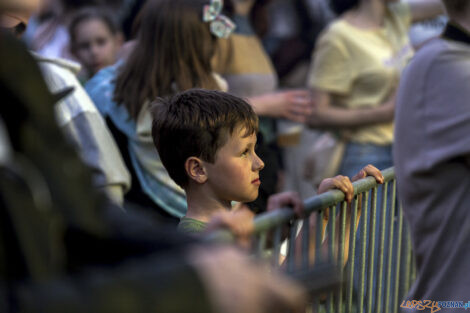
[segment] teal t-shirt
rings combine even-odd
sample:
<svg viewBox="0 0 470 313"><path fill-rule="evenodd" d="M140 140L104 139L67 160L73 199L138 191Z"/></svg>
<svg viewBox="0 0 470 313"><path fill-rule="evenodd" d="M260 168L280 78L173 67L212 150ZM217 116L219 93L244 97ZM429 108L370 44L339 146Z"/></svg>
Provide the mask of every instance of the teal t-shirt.
<svg viewBox="0 0 470 313"><path fill-rule="evenodd" d="M191 234L196 234L201 233L206 230L207 225L208 224L195 219L184 217L182 217L177 227L177 230L182 233Z"/></svg>

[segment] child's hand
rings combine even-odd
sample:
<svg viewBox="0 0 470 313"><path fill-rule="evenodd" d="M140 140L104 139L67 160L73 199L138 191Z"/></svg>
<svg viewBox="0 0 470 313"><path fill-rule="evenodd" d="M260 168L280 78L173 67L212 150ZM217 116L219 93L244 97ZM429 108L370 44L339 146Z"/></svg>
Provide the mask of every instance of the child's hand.
<svg viewBox="0 0 470 313"><path fill-rule="evenodd" d="M298 217L303 217L304 209L303 203L298 193L288 191L290 192L284 192L271 195L268 199L267 204L267 212L282 208L288 207L292 208Z"/></svg>
<svg viewBox="0 0 470 313"><path fill-rule="evenodd" d="M209 232L221 228L225 228L229 230L236 238L238 243L243 247L249 248L250 238L253 233L254 229L254 225L253 221L254 217L254 213L246 207L242 207L236 210L224 212L219 213L213 216L211 220L207 226L206 231Z"/></svg>
<svg viewBox="0 0 470 313"><path fill-rule="evenodd" d="M384 178L380 170L373 166L373 165L370 164L366 166L361 170L352 178L351 179L352 182L365 178L367 176L371 176L375 178L378 183L383 184L384 180Z"/></svg>
<svg viewBox="0 0 470 313"><path fill-rule="evenodd" d="M353 200L354 190L350 179L346 176L339 175L332 178L327 178L325 179L321 182L317 192L319 194L321 194L332 189L338 189L342 191L345 195L345 200L349 203Z"/></svg>

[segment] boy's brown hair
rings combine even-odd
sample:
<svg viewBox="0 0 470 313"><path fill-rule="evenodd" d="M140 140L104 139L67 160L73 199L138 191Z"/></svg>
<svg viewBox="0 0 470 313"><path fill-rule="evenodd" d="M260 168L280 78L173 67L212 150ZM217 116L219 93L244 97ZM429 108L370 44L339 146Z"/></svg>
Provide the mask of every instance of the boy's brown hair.
<svg viewBox="0 0 470 313"><path fill-rule="evenodd" d="M181 187L186 187L189 181L184 165L187 159L192 156L198 157L207 162L213 163L216 159L216 153L226 142L229 137L237 127L243 127L245 131L244 135L248 136L258 131L258 118L249 104L241 98L220 91L197 89L191 89L168 98L159 98L154 102L152 110L153 119L152 132L153 141L162 161L170 176Z"/></svg>

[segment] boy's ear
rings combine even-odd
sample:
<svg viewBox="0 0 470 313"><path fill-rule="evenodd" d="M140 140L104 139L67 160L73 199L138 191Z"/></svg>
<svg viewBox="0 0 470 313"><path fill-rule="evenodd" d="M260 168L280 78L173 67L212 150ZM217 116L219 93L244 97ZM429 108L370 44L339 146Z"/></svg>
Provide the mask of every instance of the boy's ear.
<svg viewBox="0 0 470 313"><path fill-rule="evenodd" d="M185 165L185 170L190 179L191 179L198 183L202 184L206 182L208 177L202 160L196 157L190 157L186 160Z"/></svg>

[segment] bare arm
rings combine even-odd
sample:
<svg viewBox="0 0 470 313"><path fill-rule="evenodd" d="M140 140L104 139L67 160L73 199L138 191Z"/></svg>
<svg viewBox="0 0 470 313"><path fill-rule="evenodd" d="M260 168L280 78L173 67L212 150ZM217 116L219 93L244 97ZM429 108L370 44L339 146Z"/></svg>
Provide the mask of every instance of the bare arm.
<svg viewBox="0 0 470 313"><path fill-rule="evenodd" d="M278 118L283 118L302 123L306 121L307 117L311 114L312 108L310 96L310 92L307 90L290 90L286 91L269 93L249 98L248 101L257 115Z"/></svg>
<svg viewBox="0 0 470 313"><path fill-rule="evenodd" d="M441 0L408 0L410 7L412 19L412 22L418 22L424 20L433 18L441 14L445 13L444 7Z"/></svg>
<svg viewBox="0 0 470 313"><path fill-rule="evenodd" d="M395 100L395 93L388 98L386 102L379 106L374 108L358 109L350 109L334 107L331 104L331 95L327 92L316 89L313 92L313 102L315 105L313 112L309 117L307 121L308 125L313 128L334 127L357 127L372 124L390 122L393 120Z"/></svg>

